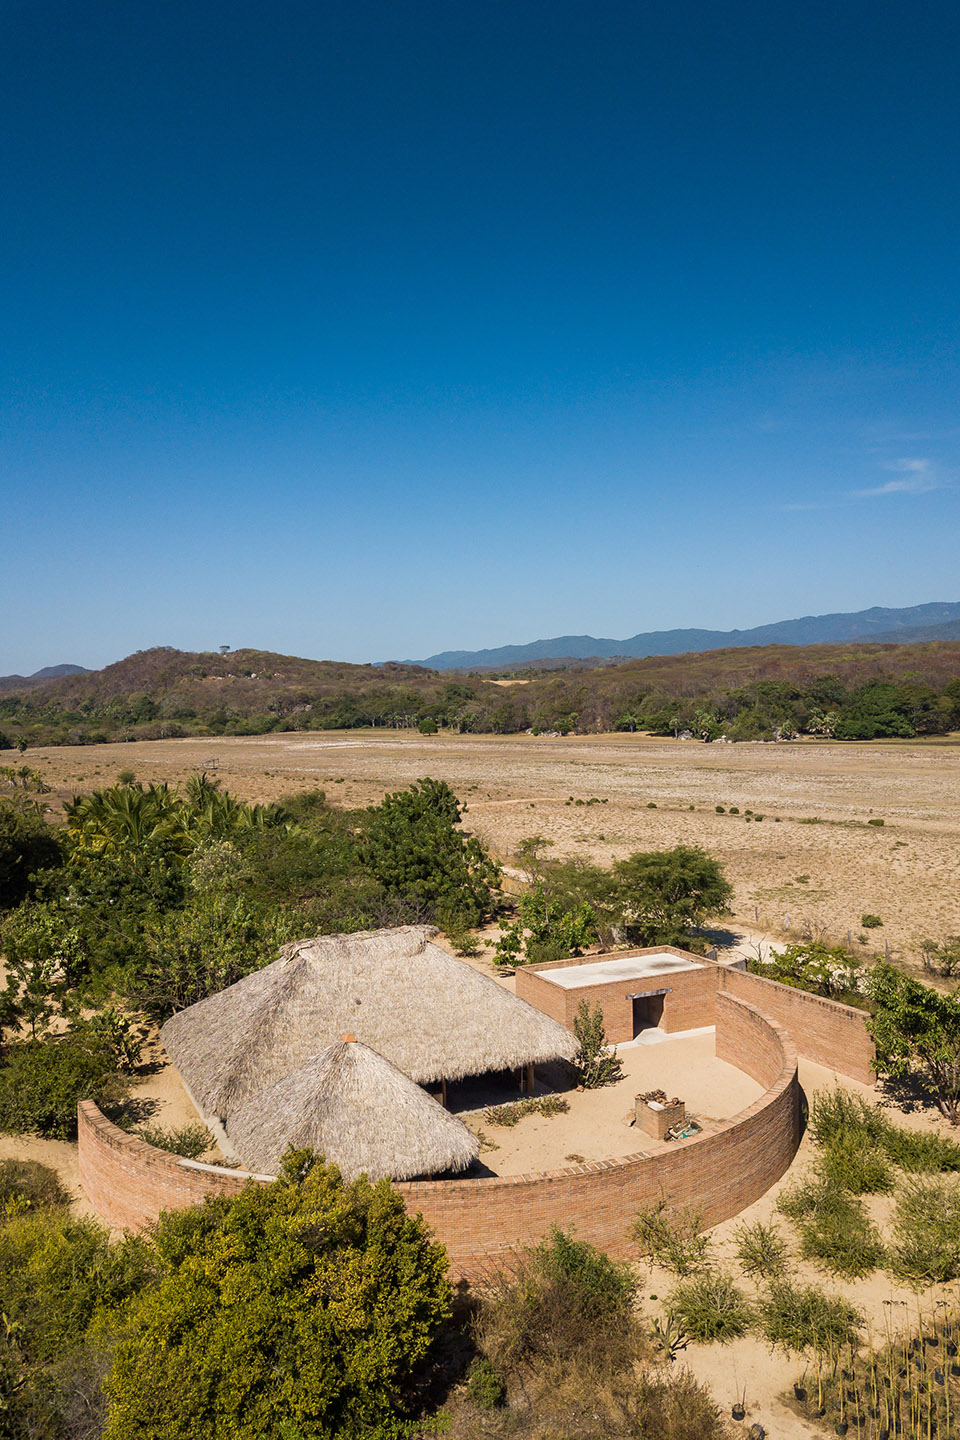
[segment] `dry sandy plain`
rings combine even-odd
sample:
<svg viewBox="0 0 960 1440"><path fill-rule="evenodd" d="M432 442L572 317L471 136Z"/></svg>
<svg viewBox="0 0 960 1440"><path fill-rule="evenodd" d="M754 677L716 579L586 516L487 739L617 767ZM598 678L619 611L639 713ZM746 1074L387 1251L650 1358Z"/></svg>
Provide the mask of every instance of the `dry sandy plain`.
<svg viewBox="0 0 960 1440"><path fill-rule="evenodd" d="M225 786L247 800L273 800L286 793L320 786L334 804L369 804L425 775L447 779L469 809L465 826L485 838L507 865L519 839L537 833L553 841L553 855L583 855L604 864L638 850L699 843L720 860L735 887L734 911L739 924L775 935L796 934L804 924L821 923L838 942L851 933L856 948L863 913L881 915L884 927L870 931L869 953L886 941L899 959L910 961L919 939L960 932L960 741L846 744L811 742L729 745L657 740L625 735L588 737L464 736L384 732L316 732L29 750L25 760L39 768L60 796L110 783L126 768L143 780L181 781L198 768L214 767ZM740 815L716 814L716 805L739 807ZM747 808L764 816L761 823L745 818Z"/></svg>

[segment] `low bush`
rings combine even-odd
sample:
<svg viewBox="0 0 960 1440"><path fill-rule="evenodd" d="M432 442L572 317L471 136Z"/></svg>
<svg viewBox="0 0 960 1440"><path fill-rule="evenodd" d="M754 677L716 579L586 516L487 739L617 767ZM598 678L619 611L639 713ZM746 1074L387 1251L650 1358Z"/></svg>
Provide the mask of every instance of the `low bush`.
<svg viewBox="0 0 960 1440"><path fill-rule="evenodd" d="M55 1170L37 1161L16 1159L0 1160L0 1215L22 1212L26 1210L44 1210L67 1206L70 1202L70 1195L61 1182Z"/></svg>
<svg viewBox="0 0 960 1440"><path fill-rule="evenodd" d="M655 1263L681 1277L698 1272L706 1267L710 1245L709 1237L702 1232L703 1222L701 1212L687 1208L676 1212L668 1212L662 1201L656 1206L641 1212L634 1224L631 1232L641 1254L648 1257Z"/></svg>
<svg viewBox="0 0 960 1440"><path fill-rule="evenodd" d="M842 1347L857 1344L864 1319L862 1312L839 1295L828 1295L816 1287L798 1284L782 1279L773 1281L761 1296L758 1305L758 1321L761 1332L769 1344L797 1353L807 1350L838 1352Z"/></svg>
<svg viewBox="0 0 960 1440"><path fill-rule="evenodd" d="M482 1356L476 1356L471 1364L467 1377L467 1388L470 1398L477 1407L487 1411L497 1409L504 1403L506 1396L506 1387L502 1378L492 1364Z"/></svg>
<svg viewBox="0 0 960 1440"><path fill-rule="evenodd" d="M960 1275L960 1183L952 1178L915 1175L905 1180L898 1189L892 1228L892 1239L888 1254L888 1267L896 1278L917 1286L951 1280Z"/></svg>
<svg viewBox="0 0 960 1440"><path fill-rule="evenodd" d="M671 1318L680 1324L684 1332L693 1339L706 1342L727 1340L740 1337L747 1332L752 1322L752 1312L743 1293L727 1274L715 1270L707 1270L677 1284L669 1299L668 1310Z"/></svg>
<svg viewBox="0 0 960 1440"><path fill-rule="evenodd" d="M91 1098L109 1109L121 1100L126 1087L116 1068L115 1058L108 1044L85 1035L67 1035L23 1042L8 1047L6 1062L0 1069L0 1130L18 1133L31 1133L67 1140L75 1137L77 1126L77 1105L80 1100Z"/></svg>
<svg viewBox="0 0 960 1440"><path fill-rule="evenodd" d="M599 1004L591 1008L587 1000L582 1000L574 1017L573 1028L578 1044L578 1050L573 1065L580 1084L586 1089L598 1088L615 1083L622 1077L622 1064L615 1050L608 1045L603 1020L602 1010Z"/></svg>
<svg viewBox="0 0 960 1440"><path fill-rule="evenodd" d="M780 1211L793 1221L799 1233L801 1258L812 1260L830 1271L849 1277L861 1277L874 1270L882 1257L883 1249L879 1233L869 1219L862 1202L837 1186L820 1173L800 1182L782 1195L777 1203Z"/></svg>
<svg viewBox="0 0 960 1440"><path fill-rule="evenodd" d="M810 1127L814 1140L825 1152L836 1145L883 1155L891 1163L909 1172L960 1171L960 1144L935 1132L916 1132L894 1124L884 1112L871 1105L861 1097L837 1087L831 1091L821 1091L815 1095L811 1109Z"/></svg>
<svg viewBox="0 0 960 1440"><path fill-rule="evenodd" d="M787 1247L786 1242L776 1226L758 1220L753 1225L742 1225L736 1233L737 1251L740 1266L747 1275L768 1279L781 1276L787 1268Z"/></svg>
<svg viewBox="0 0 960 1440"><path fill-rule="evenodd" d="M827 1183L837 1188L846 1190L855 1195L886 1193L893 1188L893 1176L891 1166L884 1150L865 1146L862 1137L853 1132L835 1138L825 1147L819 1160L818 1168Z"/></svg>
<svg viewBox="0 0 960 1440"><path fill-rule="evenodd" d="M147 1144L184 1158L197 1159L212 1147L213 1137L206 1127L198 1123L193 1123L179 1128L167 1129L157 1126L143 1126L139 1133L141 1139Z"/></svg>
<svg viewBox="0 0 960 1440"><path fill-rule="evenodd" d="M882 927L883 923L882 918L876 914L868 913L861 916L861 926L864 930Z"/></svg>

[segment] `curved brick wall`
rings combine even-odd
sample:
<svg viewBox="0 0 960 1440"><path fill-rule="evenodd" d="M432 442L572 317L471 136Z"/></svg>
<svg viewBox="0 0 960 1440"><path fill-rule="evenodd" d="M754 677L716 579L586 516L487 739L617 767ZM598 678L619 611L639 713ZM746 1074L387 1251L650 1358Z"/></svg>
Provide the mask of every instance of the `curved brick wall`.
<svg viewBox="0 0 960 1440"><path fill-rule="evenodd" d="M787 1171L799 1143L799 1090L796 1048L786 1030L743 1001L721 991L716 998L716 1044L718 1057L731 1062L766 1088L759 1100L711 1132L672 1145L668 1151L650 1152L556 1171L483 1179L399 1183L409 1211L420 1211L447 1249L454 1275L469 1275L492 1257L539 1240L554 1223L616 1255L630 1253L629 1229L639 1209L659 1202L700 1207L708 1225L732 1217L760 1196ZM80 1179L91 1202L107 1224L141 1230L163 1210L197 1203L208 1193L235 1193L250 1177L240 1172L189 1162L155 1149L115 1128L89 1100L79 1106Z"/></svg>
<svg viewBox="0 0 960 1440"><path fill-rule="evenodd" d="M876 1055L874 1043L866 1027L867 1012L762 977L728 967L718 967L718 977L721 991L745 1001L779 1024L795 1037L800 1055L866 1085L874 1084Z"/></svg>

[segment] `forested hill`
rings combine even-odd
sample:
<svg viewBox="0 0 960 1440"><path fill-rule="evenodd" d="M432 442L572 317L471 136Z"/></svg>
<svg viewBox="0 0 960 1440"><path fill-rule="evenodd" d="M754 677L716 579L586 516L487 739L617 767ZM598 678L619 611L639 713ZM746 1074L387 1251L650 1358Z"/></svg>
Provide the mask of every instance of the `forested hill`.
<svg viewBox="0 0 960 1440"><path fill-rule="evenodd" d="M702 739L751 740L798 734L848 739L941 734L960 728L960 643L769 646L642 659L593 669L517 672L499 680L488 675L440 673L411 665L351 665L242 649L225 655L160 648L139 652L100 671L62 677L0 694L0 745L82 744L102 741L386 726L476 732L592 733L615 730L671 735L687 731Z"/></svg>

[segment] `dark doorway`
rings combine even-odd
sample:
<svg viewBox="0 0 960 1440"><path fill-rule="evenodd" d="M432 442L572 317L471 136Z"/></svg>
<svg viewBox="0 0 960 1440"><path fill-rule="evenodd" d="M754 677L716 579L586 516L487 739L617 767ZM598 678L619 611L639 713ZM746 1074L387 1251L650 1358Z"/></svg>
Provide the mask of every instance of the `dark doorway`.
<svg viewBox="0 0 960 1440"><path fill-rule="evenodd" d="M638 995L632 997L633 1022L633 1032L634 1038L646 1029L658 1027L662 1019L664 999L663 992L658 994Z"/></svg>

